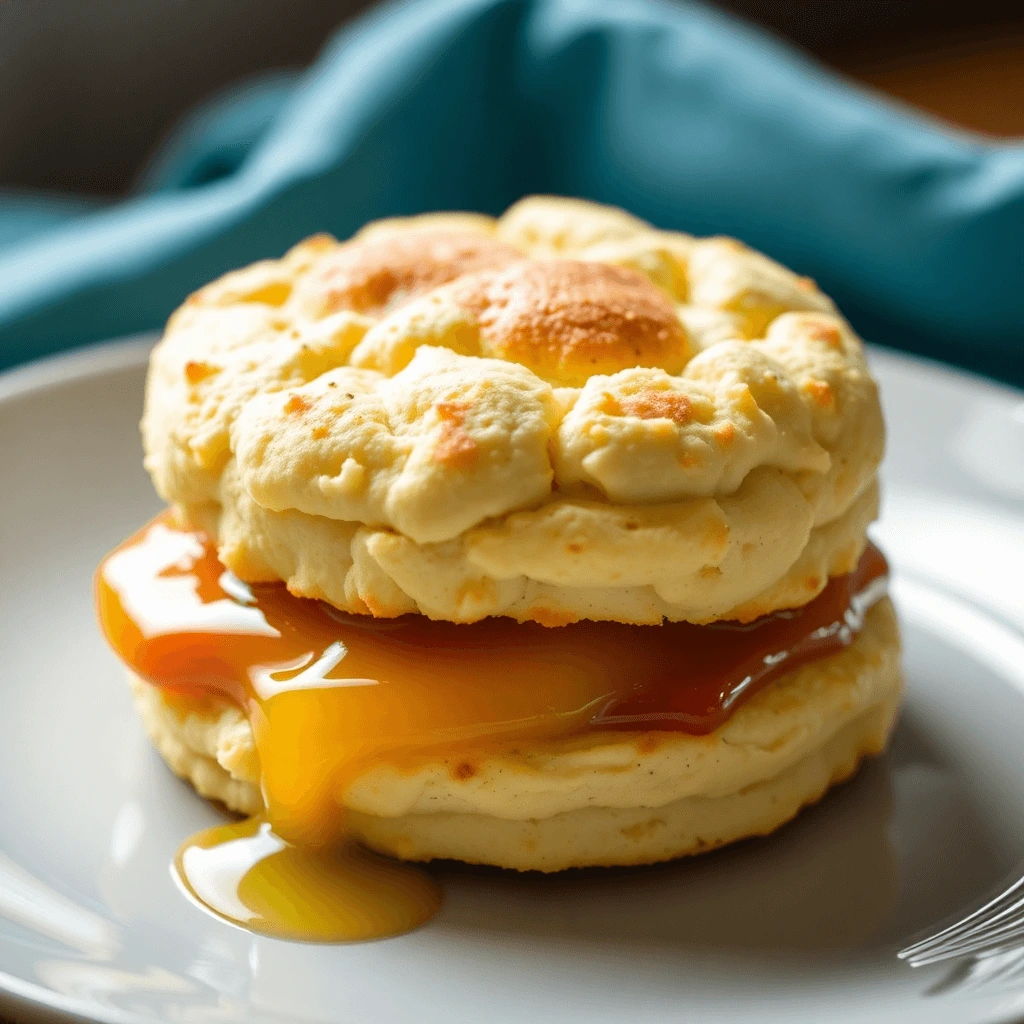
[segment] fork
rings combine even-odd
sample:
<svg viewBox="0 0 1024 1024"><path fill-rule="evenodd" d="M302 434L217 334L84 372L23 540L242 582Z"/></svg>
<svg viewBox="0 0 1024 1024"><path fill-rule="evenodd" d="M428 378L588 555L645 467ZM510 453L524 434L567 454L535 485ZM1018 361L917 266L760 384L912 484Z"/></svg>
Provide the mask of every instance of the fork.
<svg viewBox="0 0 1024 1024"><path fill-rule="evenodd" d="M995 897L964 917L900 950L897 955L913 967L919 967L943 961L970 956L978 958L1024 950L1024 875L1018 877Z"/></svg>

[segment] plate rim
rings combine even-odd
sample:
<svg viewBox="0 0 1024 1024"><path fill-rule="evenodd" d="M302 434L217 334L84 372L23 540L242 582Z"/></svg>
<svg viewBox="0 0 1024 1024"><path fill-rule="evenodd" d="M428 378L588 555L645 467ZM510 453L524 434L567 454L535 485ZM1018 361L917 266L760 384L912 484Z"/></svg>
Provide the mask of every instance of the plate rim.
<svg viewBox="0 0 1024 1024"><path fill-rule="evenodd" d="M74 381L85 380L108 372L135 367L147 359L151 350L160 337L160 332L140 332L67 350L59 353L17 364L0 372L0 405Z"/></svg>
<svg viewBox="0 0 1024 1024"><path fill-rule="evenodd" d="M161 331L146 331L77 347L0 370L0 410L11 404L61 386L119 371L144 366L154 345L160 340ZM35 1024L142 1024L147 1018L113 1008L100 1010L79 1000L0 970L0 1012L13 1015L12 1020L31 1022ZM974 393L996 400L1024 403L1024 389L927 357L869 343L866 347L871 362L894 370L916 374L937 386L970 388ZM975 1024L1010 1024L1023 1018L1014 1010L1007 1015L996 1011L992 1016L975 1018Z"/></svg>

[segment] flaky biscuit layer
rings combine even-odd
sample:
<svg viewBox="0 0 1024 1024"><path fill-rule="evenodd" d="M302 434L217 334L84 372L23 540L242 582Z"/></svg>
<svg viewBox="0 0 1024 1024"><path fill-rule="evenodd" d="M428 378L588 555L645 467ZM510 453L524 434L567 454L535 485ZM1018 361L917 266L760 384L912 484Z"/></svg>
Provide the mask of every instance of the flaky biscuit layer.
<svg viewBox="0 0 1024 1024"><path fill-rule="evenodd" d="M344 244L317 235L284 256L225 276L198 292L174 315L152 359L143 429L147 465L162 496L215 530L222 560L245 580L283 579L291 590L361 614L396 615L411 611L460 622L498 613L555 624L587 617L640 623L746 617L809 600L832 575L853 568L876 504L874 477L883 449L882 414L860 341L814 284L730 239L700 239L656 229L621 211L569 200L534 198L521 201L498 220L464 213L378 221Z"/></svg>
<svg viewBox="0 0 1024 1024"><path fill-rule="evenodd" d="M724 725L706 737L674 732L590 732L562 740L424 758L401 769L383 764L360 775L337 800L349 811L352 830L371 846L407 859L453 858L520 869L557 870L573 866L646 863L709 849L743 837L769 833L853 771L862 756L883 750L892 726L901 690L898 631L892 605L886 598L869 610L863 630L847 649L782 676L740 707ZM246 814L261 811L258 756L247 719L234 707L173 697L131 676L139 708L152 740L172 769L206 795Z"/></svg>

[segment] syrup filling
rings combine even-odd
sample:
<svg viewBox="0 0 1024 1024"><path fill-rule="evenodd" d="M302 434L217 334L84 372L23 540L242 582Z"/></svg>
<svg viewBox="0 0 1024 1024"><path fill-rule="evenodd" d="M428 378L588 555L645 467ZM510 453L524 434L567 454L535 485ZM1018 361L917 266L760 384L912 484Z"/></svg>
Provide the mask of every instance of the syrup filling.
<svg viewBox="0 0 1024 1024"><path fill-rule="evenodd" d="M809 661L832 655L851 643L871 605L885 593L887 566L883 555L869 544L853 574L832 578L819 596L800 608L772 613L751 623L632 625L590 621L552 628L497 617L460 625L411 615L391 620L349 615L321 602L290 595L282 584L245 584L224 568L207 536L184 527L168 511L108 556L96 574L99 615L107 639L122 661L143 680L199 703L215 698L236 703L249 717L261 763L264 815L206 831L184 843L176 859L177 877L187 893L219 916L256 931L300 939L339 941L396 935L428 920L441 905L441 893L429 873L364 850L347 838L341 797L355 777L383 762L407 771L440 757L461 777L475 773L474 762L503 749L592 730L674 730L703 735L719 727L740 704L774 679Z"/></svg>

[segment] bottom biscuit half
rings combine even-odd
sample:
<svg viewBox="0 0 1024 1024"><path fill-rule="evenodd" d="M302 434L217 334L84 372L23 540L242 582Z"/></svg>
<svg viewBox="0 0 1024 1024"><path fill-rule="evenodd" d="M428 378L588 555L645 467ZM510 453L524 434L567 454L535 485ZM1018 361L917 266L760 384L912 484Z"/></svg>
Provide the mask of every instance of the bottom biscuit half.
<svg viewBox="0 0 1024 1024"><path fill-rule="evenodd" d="M703 852L746 837L769 834L854 772L863 758L883 751L896 717L902 688L896 620L888 599L872 608L864 628L848 649L782 676L740 707L725 725L705 737L673 732L594 732L526 749L481 753L465 773L466 758L428 760L412 771L380 767L357 779L340 798L353 833L369 847L408 860L453 859L520 870L556 871L572 867L638 865ZM199 703L166 694L131 674L130 679L146 729L168 766L203 795L246 815L260 812L259 763L248 721L235 707L208 701Z"/></svg>

